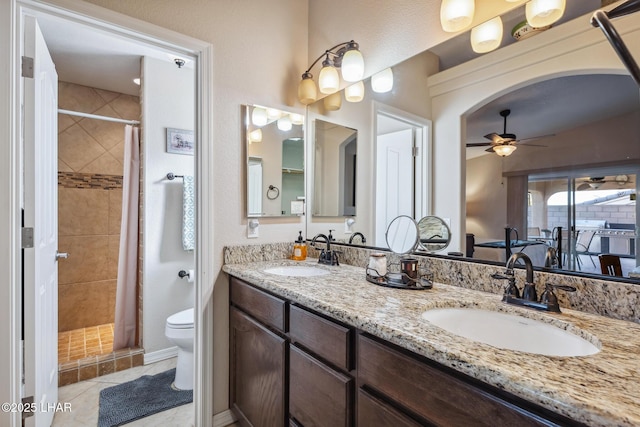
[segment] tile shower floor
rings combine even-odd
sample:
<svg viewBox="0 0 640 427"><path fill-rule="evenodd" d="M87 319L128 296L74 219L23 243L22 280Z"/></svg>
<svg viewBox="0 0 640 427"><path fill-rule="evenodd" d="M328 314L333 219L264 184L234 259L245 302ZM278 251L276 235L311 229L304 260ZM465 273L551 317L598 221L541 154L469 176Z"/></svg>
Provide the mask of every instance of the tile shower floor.
<svg viewBox="0 0 640 427"><path fill-rule="evenodd" d="M105 324L96 326L61 332L58 333L58 356L59 370L58 385L63 386L109 374L142 365L144 361L144 350L140 348L128 349L113 351L113 324Z"/></svg>
<svg viewBox="0 0 640 427"><path fill-rule="evenodd" d="M112 352L113 342L113 333L114 323L61 332L58 333L58 359L59 363L70 362L68 361L83 359L89 356L93 356L110 353Z"/></svg>

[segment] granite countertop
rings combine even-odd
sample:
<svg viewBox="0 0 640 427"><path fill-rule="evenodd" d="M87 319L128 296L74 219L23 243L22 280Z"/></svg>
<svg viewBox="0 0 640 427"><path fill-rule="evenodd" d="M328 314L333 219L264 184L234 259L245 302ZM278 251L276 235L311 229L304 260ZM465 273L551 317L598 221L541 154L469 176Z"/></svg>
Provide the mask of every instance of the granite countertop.
<svg viewBox="0 0 640 427"><path fill-rule="evenodd" d="M437 283L429 290L408 290L383 287L366 282L364 268L349 266L324 266L311 261L299 262L282 260L278 261L223 265L223 271L264 289L374 335L520 397L585 424L596 426L640 426L640 324L633 323L566 309L560 314L541 312L502 303L501 296ZM553 324L582 336L602 349L598 354L580 357L560 357L539 355L500 349L451 334L423 319L420 315L426 310L441 307L475 307L516 314ZM330 270L332 274L312 277L290 277L264 273L264 269L276 266L301 264Z"/></svg>

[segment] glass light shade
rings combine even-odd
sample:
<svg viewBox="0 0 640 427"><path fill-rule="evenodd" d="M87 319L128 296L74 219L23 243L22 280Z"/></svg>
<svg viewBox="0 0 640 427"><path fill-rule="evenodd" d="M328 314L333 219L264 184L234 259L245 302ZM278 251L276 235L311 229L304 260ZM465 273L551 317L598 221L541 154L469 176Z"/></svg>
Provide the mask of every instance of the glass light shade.
<svg viewBox="0 0 640 427"><path fill-rule="evenodd" d="M477 53L485 53L494 50L499 47L503 36L503 26L501 18L498 16L473 28L471 31L471 41L472 49Z"/></svg>
<svg viewBox="0 0 640 427"><path fill-rule="evenodd" d="M346 51L342 58L341 71L343 79L348 82L355 82L363 79L364 73L364 60L362 55L360 51L356 49L353 49Z"/></svg>
<svg viewBox="0 0 640 427"><path fill-rule="evenodd" d="M374 74L371 78L371 82L372 90L377 93L385 93L391 91L393 87L393 73L391 67Z"/></svg>
<svg viewBox="0 0 640 427"><path fill-rule="evenodd" d="M275 120L279 118L282 114L283 113L279 110L274 108L267 108L266 110L268 119L271 120Z"/></svg>
<svg viewBox="0 0 640 427"><path fill-rule="evenodd" d="M298 98L301 103L305 105L309 105L317 100L317 90L316 85L312 78L308 77L301 80L298 87Z"/></svg>
<svg viewBox="0 0 640 427"><path fill-rule="evenodd" d="M514 145L497 145L493 147L493 151L498 155L504 157L511 155L516 149L517 147Z"/></svg>
<svg viewBox="0 0 640 427"><path fill-rule="evenodd" d="M561 18L565 10L566 4L566 0L531 0L526 5L525 13L528 24L535 28L547 26L552 24Z"/></svg>
<svg viewBox="0 0 640 427"><path fill-rule="evenodd" d="M345 97L346 101L351 102L361 102L364 97L364 93L365 89L362 80L356 83L345 88Z"/></svg>
<svg viewBox="0 0 640 427"><path fill-rule="evenodd" d="M304 116L300 114L295 113L291 113L290 116L292 124L297 125L302 125L304 122Z"/></svg>
<svg viewBox="0 0 640 427"><path fill-rule="evenodd" d="M318 80L319 80L319 88L321 93L327 94L331 94L335 92L339 89L339 76L337 71L335 67L331 65L326 65L321 69Z"/></svg>
<svg viewBox="0 0 640 427"><path fill-rule="evenodd" d="M257 129L255 130L250 132L249 135L249 139L250 143L258 142L262 142L262 131L261 129Z"/></svg>
<svg viewBox="0 0 640 427"><path fill-rule="evenodd" d="M324 98L323 102L325 110L332 111L340 110L342 101L341 92L336 92Z"/></svg>
<svg viewBox="0 0 640 427"><path fill-rule="evenodd" d="M277 126L279 130L284 131L290 131L292 128L292 122L289 116L287 115L284 116L277 120Z"/></svg>
<svg viewBox="0 0 640 427"><path fill-rule="evenodd" d="M268 120L267 113L266 109L265 109L261 107L254 107L252 113L252 123L256 126L263 126L267 124Z"/></svg>
<svg viewBox="0 0 640 427"><path fill-rule="evenodd" d="M442 0L440 12L440 19L443 30L447 32L457 32L467 28L472 22L475 10L475 0Z"/></svg>

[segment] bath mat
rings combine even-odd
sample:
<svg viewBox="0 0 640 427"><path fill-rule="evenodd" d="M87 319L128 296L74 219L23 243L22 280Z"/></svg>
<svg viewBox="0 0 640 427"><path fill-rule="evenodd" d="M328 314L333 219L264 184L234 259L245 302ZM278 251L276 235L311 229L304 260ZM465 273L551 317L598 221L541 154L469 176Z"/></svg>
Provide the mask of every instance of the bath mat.
<svg viewBox="0 0 640 427"><path fill-rule="evenodd" d="M100 393L98 427L112 427L119 426L150 415L185 404L193 401L193 390L177 390L171 387L175 376L175 368L152 376L148 375L143 376L138 379L103 389Z"/></svg>

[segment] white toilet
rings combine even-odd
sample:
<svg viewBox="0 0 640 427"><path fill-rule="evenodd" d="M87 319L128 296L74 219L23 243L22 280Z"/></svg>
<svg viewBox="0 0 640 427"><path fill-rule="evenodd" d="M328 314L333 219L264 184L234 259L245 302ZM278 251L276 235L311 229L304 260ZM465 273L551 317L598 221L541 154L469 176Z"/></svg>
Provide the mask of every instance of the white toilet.
<svg viewBox="0 0 640 427"><path fill-rule="evenodd" d="M166 321L165 334L168 340L178 347L178 351L176 373L174 383L175 387L182 390L189 390L193 389L193 375L194 359L193 355L194 343L194 309L190 308L174 314L168 317Z"/></svg>

